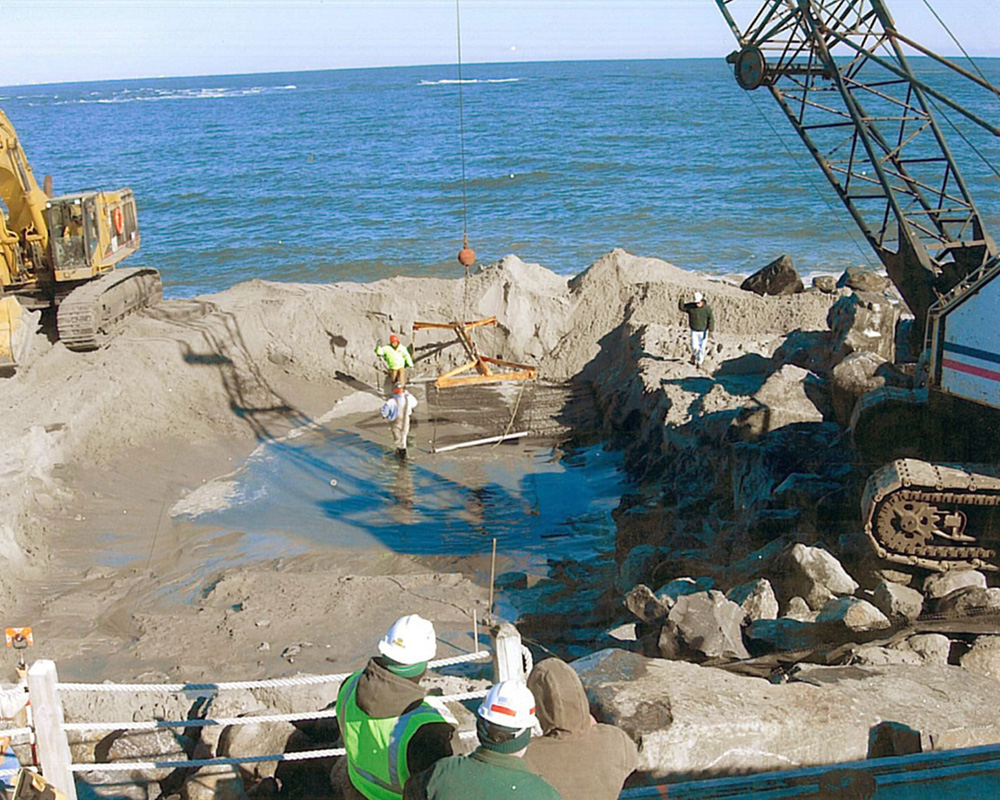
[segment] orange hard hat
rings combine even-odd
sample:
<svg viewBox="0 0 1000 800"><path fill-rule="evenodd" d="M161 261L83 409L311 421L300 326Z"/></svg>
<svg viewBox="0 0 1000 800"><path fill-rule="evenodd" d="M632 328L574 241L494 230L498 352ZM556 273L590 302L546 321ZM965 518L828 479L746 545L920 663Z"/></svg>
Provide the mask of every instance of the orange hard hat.
<svg viewBox="0 0 1000 800"><path fill-rule="evenodd" d="M390 343L393 344L399 344L400 340L397 334L391 334L389 338Z"/></svg>

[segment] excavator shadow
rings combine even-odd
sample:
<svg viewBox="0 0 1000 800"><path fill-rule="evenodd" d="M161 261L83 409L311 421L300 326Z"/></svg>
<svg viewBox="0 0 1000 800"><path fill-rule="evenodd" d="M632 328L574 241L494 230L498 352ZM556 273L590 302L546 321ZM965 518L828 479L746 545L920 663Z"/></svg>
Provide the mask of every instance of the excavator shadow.
<svg viewBox="0 0 1000 800"><path fill-rule="evenodd" d="M179 335L174 337L185 363L217 370L223 388L228 397L230 410L249 427L258 440L273 442L287 434L290 429L316 424L310 417L292 404L275 389L258 365L258 359L249 348L239 324L233 315L203 300L173 301L169 308L157 307L146 310L145 315L179 328Z"/></svg>

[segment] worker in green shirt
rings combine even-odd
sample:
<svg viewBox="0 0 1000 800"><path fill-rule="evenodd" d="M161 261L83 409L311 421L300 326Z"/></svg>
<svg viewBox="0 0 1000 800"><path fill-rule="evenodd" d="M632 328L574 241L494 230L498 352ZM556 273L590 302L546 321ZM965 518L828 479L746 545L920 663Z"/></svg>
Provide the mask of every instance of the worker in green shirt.
<svg viewBox="0 0 1000 800"><path fill-rule="evenodd" d="M690 330L691 363L700 367L703 363L709 333L714 331L715 323L713 312L711 308L706 302L701 292L695 291L694 296L694 302L686 303L681 298L678 304L679 310L687 314Z"/></svg>
<svg viewBox="0 0 1000 800"><path fill-rule="evenodd" d="M376 345L375 350L376 355L382 358L390 371L390 384L405 384L405 367L413 367L413 361L408 349L402 346L398 335L394 333L389 336L389 345Z"/></svg>
<svg viewBox="0 0 1000 800"><path fill-rule="evenodd" d="M560 800L560 793L543 779L530 771L522 759L531 738L532 727L536 724L534 696L522 681L504 681L492 687L477 712L477 737L481 745L469 755L448 757L437 762L431 769L413 776L406 782L403 800L536 800Z"/></svg>

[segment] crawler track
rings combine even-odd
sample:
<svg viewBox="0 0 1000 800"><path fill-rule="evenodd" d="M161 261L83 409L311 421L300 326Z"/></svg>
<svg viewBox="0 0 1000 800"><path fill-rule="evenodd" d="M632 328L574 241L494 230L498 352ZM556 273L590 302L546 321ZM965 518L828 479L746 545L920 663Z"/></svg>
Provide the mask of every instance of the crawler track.
<svg viewBox="0 0 1000 800"><path fill-rule="evenodd" d="M60 340L71 350L82 351L97 349L115 335L129 315L162 299L162 282L156 269L139 267L116 269L73 290L60 304L57 313L57 327Z"/></svg>
<svg viewBox="0 0 1000 800"><path fill-rule="evenodd" d="M997 570L997 549L1000 544L1000 482L994 469L987 467L971 471L955 466L930 463L913 459L899 459L873 473L867 482L862 502L862 512L866 520L865 531L879 556L892 561L935 569L947 569L958 565Z"/></svg>

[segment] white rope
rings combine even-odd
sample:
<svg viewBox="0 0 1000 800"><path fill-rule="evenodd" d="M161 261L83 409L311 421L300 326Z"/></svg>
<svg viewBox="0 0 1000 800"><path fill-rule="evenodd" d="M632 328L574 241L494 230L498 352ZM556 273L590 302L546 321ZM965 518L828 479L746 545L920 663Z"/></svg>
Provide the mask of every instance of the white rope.
<svg viewBox="0 0 1000 800"><path fill-rule="evenodd" d="M272 715L247 716L232 718L211 718L170 721L166 720L159 720L140 722L64 723L62 727L67 731L149 730L177 727L184 728L190 727L231 726L262 724L332 718L337 717L335 708L320 711L304 712ZM442 702L459 702L465 700L482 698L487 695L487 690L480 690L435 698Z"/></svg>
<svg viewBox="0 0 1000 800"><path fill-rule="evenodd" d="M524 667L524 673L526 678L530 675L533 668L533 658L529 648L523 644L521 646L522 656Z"/></svg>
<svg viewBox="0 0 1000 800"><path fill-rule="evenodd" d="M342 756L346 754L344 748L329 749L237 758L195 759L183 761L122 762L107 764L72 764L70 768L72 772L124 772L136 770L168 769L216 766L233 766L241 764L275 761L302 761ZM465 739L477 736L476 731L464 731L459 733L459 737Z"/></svg>
<svg viewBox="0 0 1000 800"><path fill-rule="evenodd" d="M354 672L317 676L303 675L293 677L250 681L207 683L151 684L126 684L106 683L96 684L74 683L59 683L57 688L61 691L128 692L145 692L152 691L182 693L217 692L227 690L288 687L336 682L342 682ZM480 651L430 662L428 668L433 669L490 658L490 650Z"/></svg>

